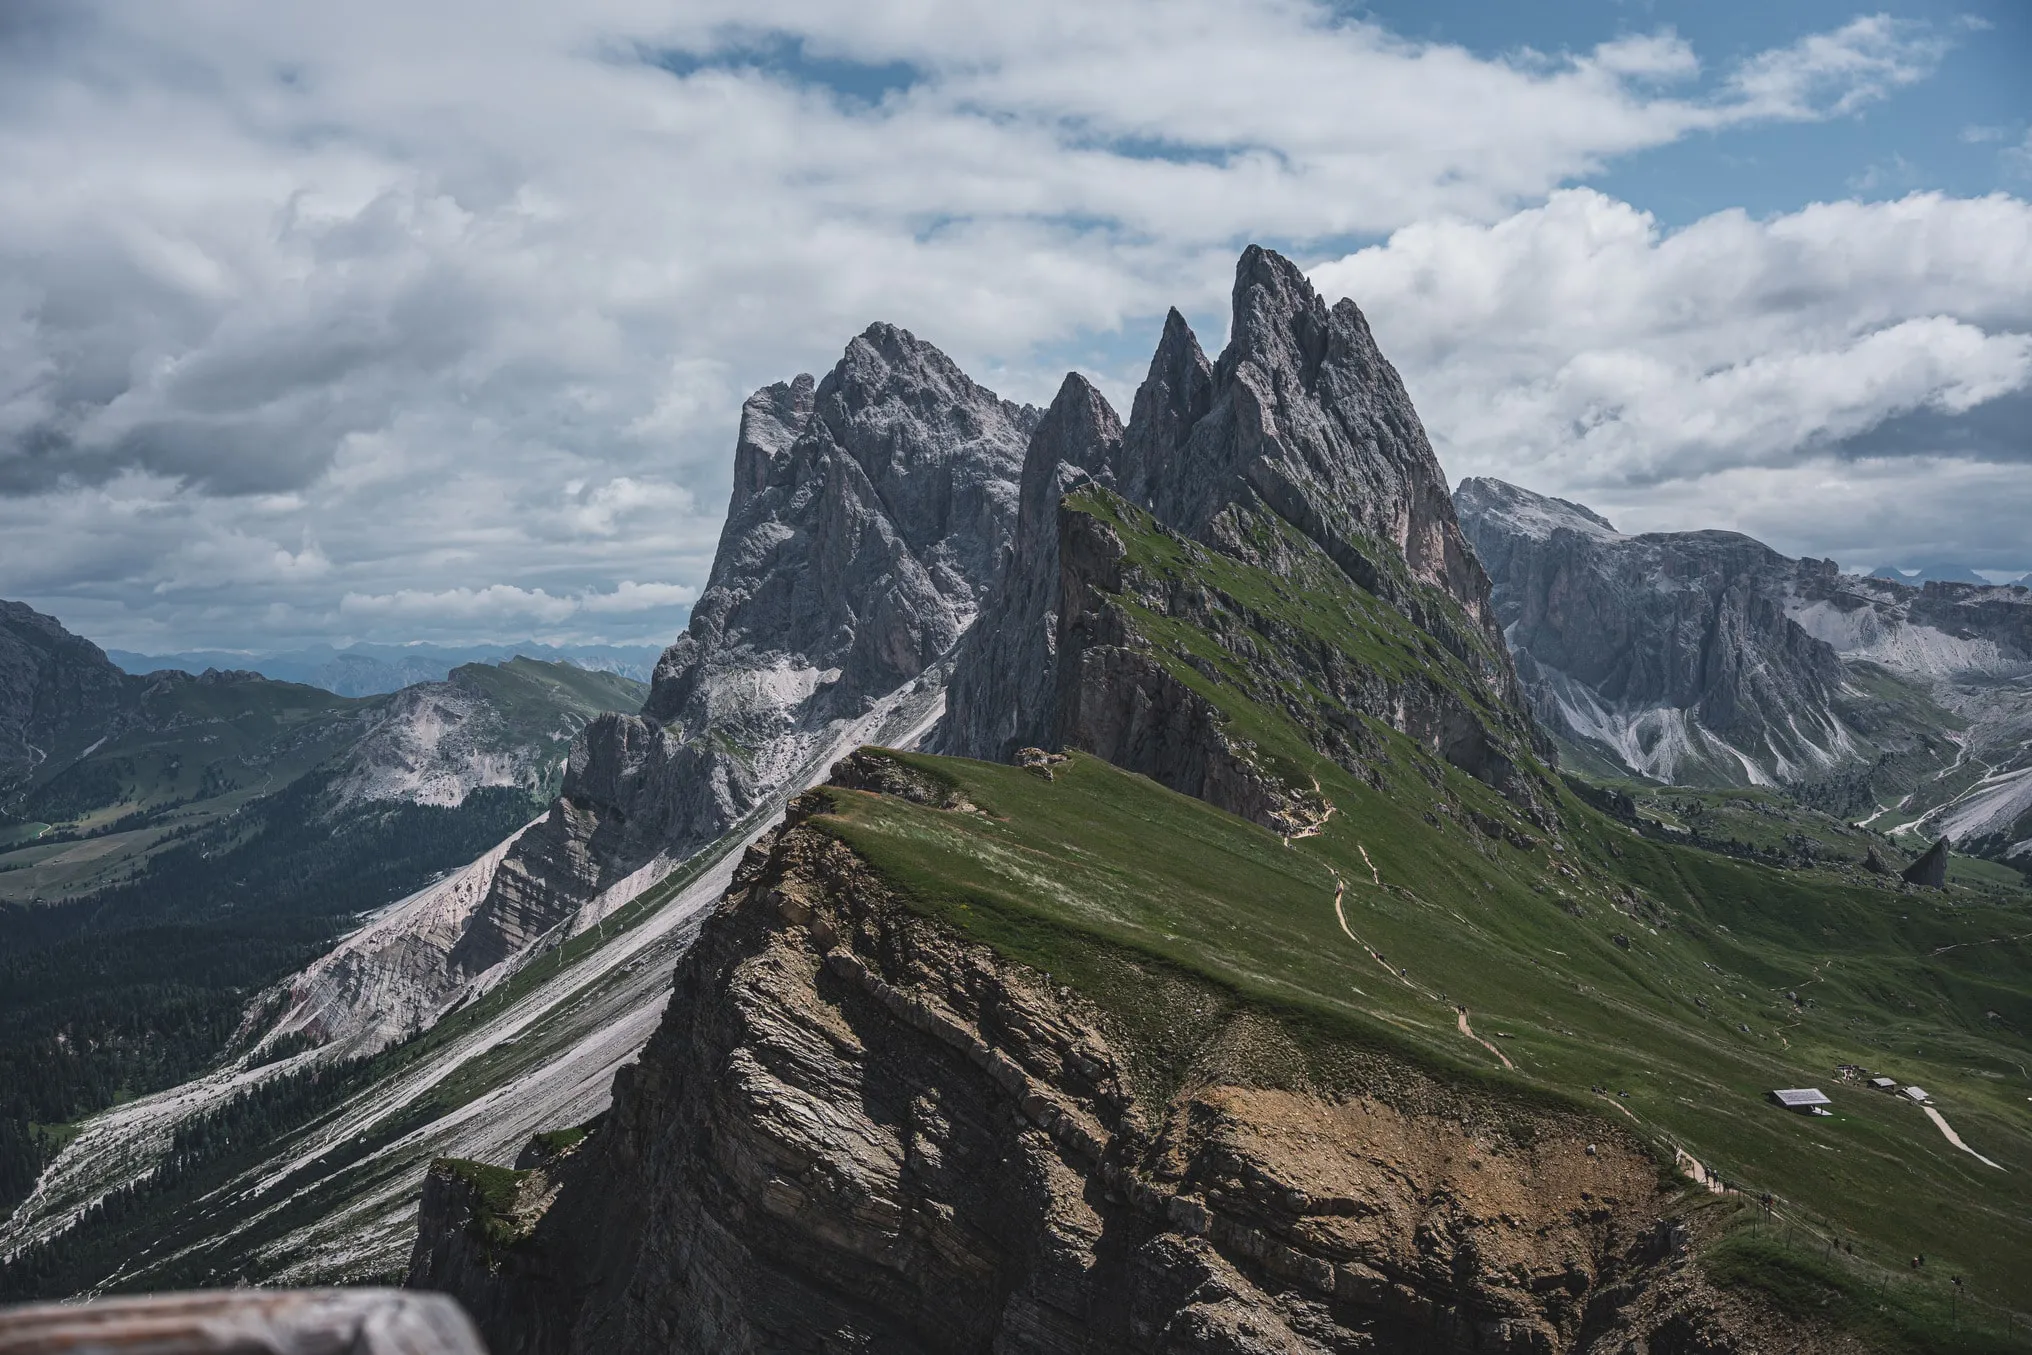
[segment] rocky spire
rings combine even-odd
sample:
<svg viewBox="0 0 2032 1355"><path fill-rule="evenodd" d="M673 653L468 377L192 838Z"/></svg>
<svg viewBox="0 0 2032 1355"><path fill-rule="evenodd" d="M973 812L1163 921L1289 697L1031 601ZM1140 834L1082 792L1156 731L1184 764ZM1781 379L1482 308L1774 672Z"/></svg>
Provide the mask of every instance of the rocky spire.
<svg viewBox="0 0 2032 1355"><path fill-rule="evenodd" d="M1135 396L1119 459L1116 488L1132 502L1149 507L1170 498L1179 479L1179 457L1193 428L1207 412L1213 398L1213 369L1183 315L1171 308L1145 378Z"/></svg>
<svg viewBox="0 0 2032 1355"><path fill-rule="evenodd" d="M1465 542L1443 475L1400 378L1379 351L1365 320L1350 300L1329 309L1293 263L1253 246L1237 262L1231 339L1217 362L1210 364L1183 316L1171 310L1117 449L1105 453L1099 424L1078 424L1092 445L1077 454L1042 455L1034 442L1022 489L1026 522L1064 491L1064 466L1079 465L1172 531L1280 573L1290 561L1272 557L1286 527L1308 538L1360 586L1398 607L1479 671L1494 695L1527 716L1490 602L1488 579ZM1020 641L983 634L961 651L940 746L947 752L1001 759L1026 742L1049 746L1064 734L1041 700L1053 688L1058 649L1032 634ZM1060 542L1013 551L988 614L996 627L1024 630L1063 616ZM1053 410L1056 417L1070 396L1084 410L1099 398L1071 377Z"/></svg>
<svg viewBox="0 0 2032 1355"><path fill-rule="evenodd" d="M809 421L813 409L815 384L812 375L800 374L788 382L776 382L755 392L743 405L735 455L729 522L739 519L747 502L770 481L772 474Z"/></svg>
<svg viewBox="0 0 2032 1355"><path fill-rule="evenodd" d="M1020 748L1051 741L1059 565L1058 502L1069 486L1086 481L1111 482L1118 474L1115 461L1122 447L1122 425L1107 401L1084 377L1069 373L1028 444L1019 494L1020 505L1013 543L999 581L960 648L948 694L948 713L937 740L942 751L1004 761Z"/></svg>
<svg viewBox="0 0 2032 1355"><path fill-rule="evenodd" d="M1007 402L968 379L943 352L897 327L877 323L850 342L837 365L817 384L807 375L758 390L744 405L729 512L708 583L683 636L662 655L641 717L605 716L589 723L574 743L559 799L508 853L452 962L470 974L500 963L618 881L656 860L687 857L836 752L834 743L885 738L888 720L936 701L938 673L985 596L1015 528L1019 468L1039 411Z"/></svg>
<svg viewBox="0 0 2032 1355"><path fill-rule="evenodd" d="M842 685L830 702L844 712L870 694L916 676L952 648L986 593L1012 533L1023 449L1039 412L1004 401L967 378L943 351L894 326L877 323L849 343L838 365L803 398L797 381L764 389L745 405L733 500L709 581L686 631L660 660L644 714L689 738L715 722L753 722L751 683L717 681L715 673L766 669L808 674L791 685ZM735 738L762 737L762 730L726 730ZM787 439L805 399L809 407Z"/></svg>
<svg viewBox="0 0 2032 1355"><path fill-rule="evenodd" d="M1176 503L1150 502L1161 521L1247 556L1248 538L1220 520L1232 508L1266 507L1324 549L1357 582L1437 630L1442 620L1419 602L1413 583L1439 588L1464 610L1495 654L1503 651L1488 599L1489 583L1461 533L1442 471L1398 373L1382 355L1359 308L1345 298L1329 309L1294 263L1253 245L1239 259L1232 296L1232 335L1215 368L1212 405L1190 434L1174 484Z"/></svg>

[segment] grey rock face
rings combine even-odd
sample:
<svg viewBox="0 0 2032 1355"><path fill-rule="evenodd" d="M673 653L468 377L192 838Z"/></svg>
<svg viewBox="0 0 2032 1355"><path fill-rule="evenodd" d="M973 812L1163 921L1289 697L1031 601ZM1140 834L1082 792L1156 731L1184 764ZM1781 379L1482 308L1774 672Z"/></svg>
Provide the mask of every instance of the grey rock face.
<svg viewBox="0 0 2032 1355"><path fill-rule="evenodd" d="M1843 673L1838 654L1786 616L1784 600L1800 565L1745 535L1714 531L1624 536L1591 510L1489 479L1469 479L1455 493L1463 525L1497 583L1493 599L1540 721L1575 741L1605 746L1628 768L1663 780L1708 777L1726 782L1799 780L1841 764L1856 740L1835 711Z"/></svg>
<svg viewBox="0 0 2032 1355"><path fill-rule="evenodd" d="M1499 655L1501 650L1484 573L1462 535L1441 469L1401 380L1380 351L1358 306L1345 298L1329 309L1293 263L1253 246L1237 263L1231 340L1212 372L1206 413L1193 420L1182 444L1151 447L1147 506L1163 524L1247 558L1257 552L1229 511L1267 508L1324 549L1355 581L1439 633L1448 627L1409 585L1414 582L1437 588L1461 608ZM1196 404L1191 400L1151 417L1167 428L1184 425ZM1173 396L1198 394L1188 380Z"/></svg>
<svg viewBox="0 0 2032 1355"><path fill-rule="evenodd" d="M1947 838L1940 838L1925 853L1902 872L1902 879L1909 884L1940 889L1946 886L1949 861L1950 843Z"/></svg>
<svg viewBox="0 0 2032 1355"><path fill-rule="evenodd" d="M1534 740L1489 598L1487 577L1465 541L1434 455L1408 396L1352 301L1328 308L1295 266L1274 253L1251 247L1236 267L1231 341L1217 363L1208 361L1183 318L1173 310L1119 438L1085 383L1071 377L1024 468L1024 523L1037 523L1072 483L1090 480L1117 492L1172 534L1288 577L1301 570L1287 532L1325 554L1342 574L1400 611L1474 667L1491 702L1515 710L1500 733L1434 683L1432 692L1364 691L1359 706L1493 783L1507 783L1516 751ZM1060 531L1087 532L1091 540L1047 542L1041 526L1024 527L975 634L959 657L941 751L1000 760L1026 745L1081 747L1260 821L1289 826L1305 814L1301 801L1264 781L1221 733L1214 709L1140 655L1133 629L1100 600L1121 586L1107 545L1080 520L1065 519ZM1143 600L1161 613L1186 609L1200 625L1225 603L1153 597ZM1315 730L1336 755L1354 752L1350 738ZM1067 444L1054 423L1061 411L1080 436ZM1314 656L1288 655L1294 681Z"/></svg>
<svg viewBox="0 0 2032 1355"><path fill-rule="evenodd" d="M935 700L953 649L975 615L1017 526L1017 479L1040 411L1006 402L968 379L942 352L902 330L878 323L856 338L821 382L804 376L759 390L743 407L730 509L709 581L684 635L663 654L641 716L608 716L589 724L572 750L558 801L512 849L455 960L472 972L504 959L610 886L658 858L680 859L713 841L826 753L842 727L913 688L923 704Z"/></svg>
<svg viewBox="0 0 2032 1355"><path fill-rule="evenodd" d="M1054 731L1058 744L1091 752L1114 764L1285 834L1300 830L1324 812L1313 800L1266 773L1226 731L1221 711L1155 660L1116 597L1127 592L1160 615L1170 610L1173 590L1149 588L1126 567L1124 545L1112 528L1087 513L1060 508L1060 654L1055 670ZM1202 592L1176 599L1197 625L1217 633L1223 601ZM1284 686L1296 675L1286 672L1272 680ZM1271 657L1258 647L1254 658L1266 665Z"/></svg>
<svg viewBox="0 0 2032 1355"><path fill-rule="evenodd" d="M1492 480L1467 480L1456 491L1461 520L1497 584L1493 595L1538 719L1586 758L1672 782L1698 784L1792 784L1815 803L1847 817L1876 816L1876 826L1951 837L1974 853L2032 860L2032 593L2022 587L1930 582L1922 588L1841 573L1833 560L1793 560L1737 533L1708 531L1625 536L1591 510ZM1952 774L1973 761L1989 771L1972 786Z"/></svg>
<svg viewBox="0 0 2032 1355"><path fill-rule="evenodd" d="M722 672L779 670L791 662L842 687L819 704L836 711L913 678L950 650L973 616L1011 538L1025 445L1039 412L1003 401L971 381L940 351L891 326L875 325L858 338L808 400L772 389L750 400L744 414L737 487L713 572L687 631L660 662L645 715L690 735L703 728L773 720L785 705L717 681Z"/></svg>
<svg viewBox="0 0 2032 1355"><path fill-rule="evenodd" d="M1022 473L1019 510L1012 545L1000 573L1000 581L961 645L948 694L948 713L940 732L940 749L995 760L1006 760L1021 748L1050 740L1056 699L1054 678L1059 606L1059 499L1071 484L1113 478L1122 443L1122 426L1104 397L1077 373L1069 375L1030 439Z"/></svg>

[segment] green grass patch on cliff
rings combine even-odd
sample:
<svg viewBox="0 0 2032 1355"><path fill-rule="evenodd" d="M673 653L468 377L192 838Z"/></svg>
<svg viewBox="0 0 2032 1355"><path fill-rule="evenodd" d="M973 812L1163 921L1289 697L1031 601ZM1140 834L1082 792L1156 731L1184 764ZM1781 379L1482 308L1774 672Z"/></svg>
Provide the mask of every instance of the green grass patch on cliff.
<svg viewBox="0 0 2032 1355"><path fill-rule="evenodd" d="M524 1218L520 1205L523 1187L531 1173L465 1159L438 1158L431 1165L431 1171L444 1173L465 1186L468 1200L473 1210L473 1228L485 1253L491 1256L506 1250L527 1237L533 1226L533 1218Z"/></svg>
<svg viewBox="0 0 2032 1355"><path fill-rule="evenodd" d="M831 812L811 820L855 848L923 910L1089 996L1143 1047L1164 1091L1238 1007L1273 1017L1299 1055L1296 1067L1261 1075L1346 1092L1376 1073L1372 1052L1410 1060L1453 1084L1478 1084L1495 1098L1553 1096L1650 1140L1663 1154L1680 1145L1747 1189L1772 1190L1824 1230L1857 1239L1879 1263L1922 1251L1961 1271L1989 1301L2009 1302L2032 1243L2025 1175L2032 1170L2032 1124L2016 1102L2022 1042L1985 1015L2004 1002L2025 1016L2023 977L2007 954L1957 964L1937 945L2002 922L1994 912L1883 891L1864 892L1638 838L1604 822L1589 825L1621 852L1622 877L1605 876L1575 841L1565 859L1588 866L1567 880L1557 857L1423 822L1419 806L1322 766L1320 783L1339 810L1322 836L1293 842L1084 755L1058 765L1053 781L1009 766L894 755L954 780L983 814L938 810L893 797L830 788ZM1833 1064L1862 1061L1929 1087L1963 1135L2009 1171L1996 1171L1951 1147L1913 1105L1837 1081ZM1765 1101L1771 1087L1820 1085L1836 1098L1831 1119L1791 1116ZM1474 1030L1517 1064L1513 1074L1456 1029L1454 1005L1468 1006ZM1608 892L1641 893L1653 911L1632 916Z"/></svg>
<svg viewBox="0 0 2032 1355"><path fill-rule="evenodd" d="M1080 989L1173 1066L1236 1003L1273 1015L1301 1056L1293 1075L1330 1085L1335 1045L1415 1060L1449 1081L1472 1078L1497 1098L1522 1093L1557 1097L1651 1141L1664 1156L1680 1147L1745 1189L1773 1192L1802 1224L1855 1241L1865 1260L1886 1266L1918 1252L1964 1277L1982 1302L2025 1305L2032 1242L2032 895L1991 882L1920 892L1846 869L1785 869L1647 837L1590 809L1549 774L1544 781L1562 832L1549 838L1494 791L1377 722L1367 721L1362 776L1324 756L1295 716L1309 701L1261 700L1257 674L1206 632L1170 617L1140 616L1159 662L1208 700L1278 777L1321 792L1335 811L1319 835L1291 841L1089 757L1075 755L1049 780L1022 769L911 754L893 756L952 781L981 813L936 810L895 797L830 789L832 811L812 821L856 848L923 910ZM1311 642L1431 666L1445 682L1477 688L1464 663L1423 640L1392 646L1400 617L1335 573L1293 586L1228 558L1204 558L1117 512L1111 521L1140 567L1207 583ZM2001 1171L1954 1147L1914 1105L1838 1080L1836 1064L1860 1064L1928 1089L1960 1135ZM1712 802L1711 812L1772 828L1774 843L1803 830L1751 796ZM1835 1100L1829 1118L1789 1115L1765 1099L1774 1087L1819 1086ZM1458 1030L1456 1007L1515 1070ZM1524 830L1491 837L1476 819ZM1374 1060L1354 1059L1349 1076L1368 1076Z"/></svg>

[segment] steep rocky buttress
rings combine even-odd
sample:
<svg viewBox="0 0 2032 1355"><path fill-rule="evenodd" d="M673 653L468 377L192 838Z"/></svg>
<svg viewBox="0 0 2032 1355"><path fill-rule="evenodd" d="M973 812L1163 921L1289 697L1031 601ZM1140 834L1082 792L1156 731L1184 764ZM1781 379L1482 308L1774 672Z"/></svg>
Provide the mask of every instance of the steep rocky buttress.
<svg viewBox="0 0 2032 1355"><path fill-rule="evenodd" d="M888 1351L1313 1351L1411 1346L1523 1352L1578 1349L1633 1315L1656 1326L1715 1323L1682 1293L1698 1281L1677 1266L1682 1240L1658 1220L1659 1174L1645 1150L1584 1117L1501 1105L1376 1058L1359 1066L1363 1089L1334 1095L1280 1084L1236 1051L1279 1039L1261 1019L1236 1013L1205 1041L1174 1091L1159 1095L1100 1014L1071 991L907 910L847 847L795 820L744 862L732 893L681 966L673 1005L639 1065L623 1073L609 1119L562 1172L554 1203L510 1246L475 1222L484 1210L448 1171L435 1182L409 1283L450 1289L477 1315L495 1353L859 1349Z"/></svg>

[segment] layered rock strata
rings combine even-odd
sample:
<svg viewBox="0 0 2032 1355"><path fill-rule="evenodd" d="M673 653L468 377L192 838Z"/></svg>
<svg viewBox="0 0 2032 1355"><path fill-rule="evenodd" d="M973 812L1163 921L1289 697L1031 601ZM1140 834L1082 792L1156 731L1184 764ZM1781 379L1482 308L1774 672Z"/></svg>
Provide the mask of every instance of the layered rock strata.
<svg viewBox="0 0 2032 1355"><path fill-rule="evenodd" d="M1249 1055L1282 1040L1273 1022L1237 1009L1177 1067L1158 1065L1073 992L910 910L840 841L795 820L745 860L729 896L680 967L674 1001L640 1065L619 1078L611 1116L562 1172L562 1190L525 1239L501 1248L472 1224L480 1207L445 1171L419 1239L409 1283L452 1291L477 1317L496 1355L816 1349L910 1352L1308 1352L1377 1348L1532 1352L1644 1348L1645 1339L1700 1332L1705 1350L1736 1350L1738 1337L1679 1265L1686 1233L1659 1221L1659 1172L1641 1147L1582 1115L1498 1102L1372 1055L1354 1054L1335 1091L1279 1080ZM886 784L849 766L842 782ZM898 783L889 793L939 793Z"/></svg>

